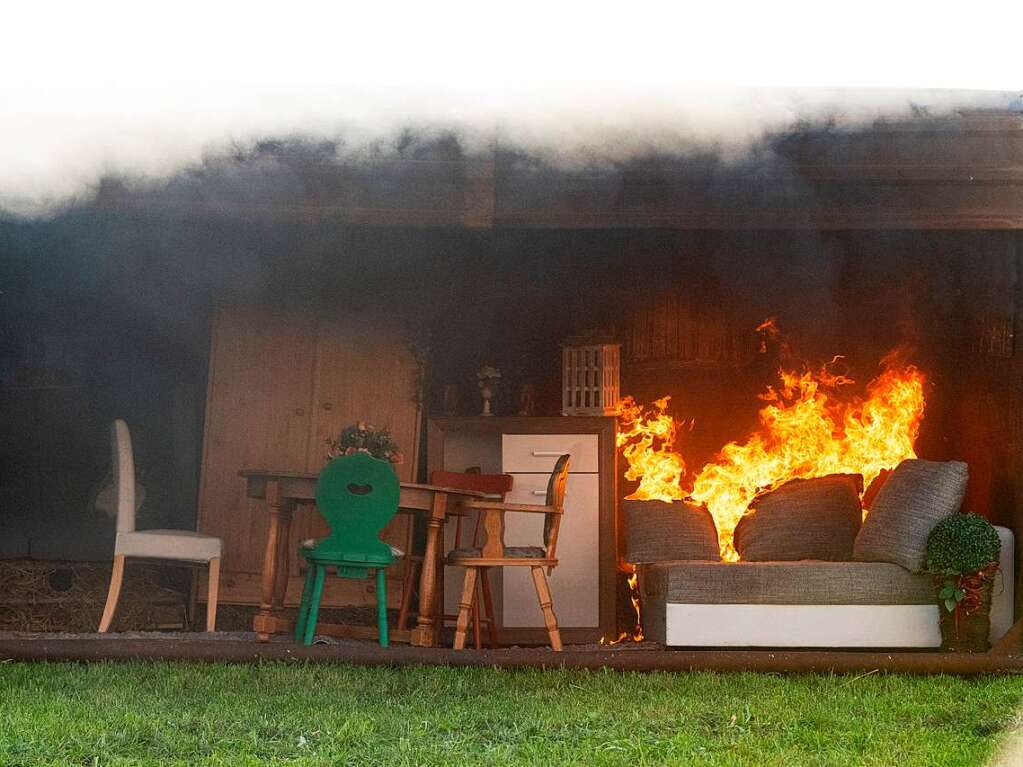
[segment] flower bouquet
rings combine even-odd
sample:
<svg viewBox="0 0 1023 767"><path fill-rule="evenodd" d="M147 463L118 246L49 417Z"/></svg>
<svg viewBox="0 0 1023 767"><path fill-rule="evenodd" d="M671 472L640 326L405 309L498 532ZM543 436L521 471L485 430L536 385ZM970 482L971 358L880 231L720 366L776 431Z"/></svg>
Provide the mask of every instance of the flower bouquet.
<svg viewBox="0 0 1023 767"><path fill-rule="evenodd" d="M343 455L349 455L360 452L366 453L376 458L388 461L394 464L402 462L403 456L388 429L384 428L379 429L368 423L362 421L343 429L337 439L327 439L328 449L327 453L328 459Z"/></svg>

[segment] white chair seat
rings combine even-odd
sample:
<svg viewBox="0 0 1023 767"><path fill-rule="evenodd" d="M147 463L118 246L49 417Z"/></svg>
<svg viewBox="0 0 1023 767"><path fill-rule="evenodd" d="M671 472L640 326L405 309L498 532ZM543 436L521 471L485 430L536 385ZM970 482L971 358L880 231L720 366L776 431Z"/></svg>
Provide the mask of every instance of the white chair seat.
<svg viewBox="0 0 1023 767"><path fill-rule="evenodd" d="M304 550L311 550L315 547L317 542L316 539L310 538L308 539L304 539L300 544L300 548ZM400 557L404 556L404 550L392 544L386 544L389 546L392 556L401 558Z"/></svg>
<svg viewBox="0 0 1023 767"><path fill-rule="evenodd" d="M222 541L218 538L191 531L181 530L154 529L141 531L118 532L115 544L115 555L203 562L207 562L222 555Z"/></svg>

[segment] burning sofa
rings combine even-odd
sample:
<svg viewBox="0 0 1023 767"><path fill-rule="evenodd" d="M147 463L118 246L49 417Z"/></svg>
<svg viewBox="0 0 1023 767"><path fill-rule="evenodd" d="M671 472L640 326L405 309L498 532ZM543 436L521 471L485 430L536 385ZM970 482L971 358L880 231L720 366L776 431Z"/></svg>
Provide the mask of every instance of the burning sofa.
<svg viewBox="0 0 1023 767"><path fill-rule="evenodd" d="M734 531L734 546L740 561L722 561L714 520L705 508L681 502L625 501L624 508L628 538L626 559L637 566L645 636L669 646L719 647L938 648L941 644L934 578L923 571L927 539L936 522L960 509L967 481L967 464L908 460L899 465L870 500L866 516L861 506L862 479L859 475L837 474L813 479L792 481L756 500ZM1007 528L997 528L1001 543L1000 575L992 595L990 642L996 642L1013 624L1014 535Z"/></svg>

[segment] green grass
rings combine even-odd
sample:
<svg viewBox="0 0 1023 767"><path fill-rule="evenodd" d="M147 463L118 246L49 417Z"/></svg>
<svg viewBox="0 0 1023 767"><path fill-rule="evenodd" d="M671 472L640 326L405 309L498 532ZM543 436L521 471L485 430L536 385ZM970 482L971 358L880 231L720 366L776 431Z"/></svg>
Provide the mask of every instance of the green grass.
<svg viewBox="0 0 1023 767"><path fill-rule="evenodd" d="M430 668L369 669L343 666L272 663L244 666L145 663L80 665L0 663L0 765L337 765L556 765L886 765L983 765L1004 734L1021 726L1016 711L1023 698L1023 678L906 677L872 674L861 677L526 671Z"/></svg>

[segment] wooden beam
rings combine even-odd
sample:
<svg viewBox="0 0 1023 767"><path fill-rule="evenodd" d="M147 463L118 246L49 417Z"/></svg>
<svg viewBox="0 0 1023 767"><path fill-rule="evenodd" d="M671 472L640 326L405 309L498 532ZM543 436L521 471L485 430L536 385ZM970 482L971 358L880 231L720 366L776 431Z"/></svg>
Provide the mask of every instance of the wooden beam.
<svg viewBox="0 0 1023 767"><path fill-rule="evenodd" d="M986 653L890 652L847 652L820 650L673 650L631 646L597 649L567 645L564 652L556 653L547 648L511 648L492 650L425 648L394 645L384 650L371 641L305 647L290 641L259 643L251 640L227 638L201 639L179 634L139 638L90 635L88 639L0 635L0 660L53 662L126 661L142 659L211 662L256 663L271 659L355 664L366 666L438 666L516 668L572 668L686 672L694 671L858 674L877 671L893 673L970 675L999 673L1023 674L1023 656Z"/></svg>

